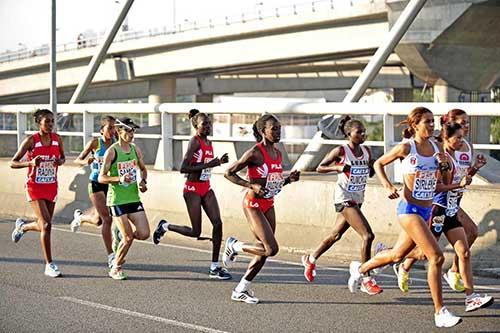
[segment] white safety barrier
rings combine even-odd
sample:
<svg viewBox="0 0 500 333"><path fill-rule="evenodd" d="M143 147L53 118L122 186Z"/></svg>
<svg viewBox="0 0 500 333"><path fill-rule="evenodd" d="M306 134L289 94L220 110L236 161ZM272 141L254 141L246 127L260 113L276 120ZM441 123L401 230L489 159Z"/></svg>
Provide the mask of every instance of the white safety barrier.
<svg viewBox="0 0 500 333"><path fill-rule="evenodd" d="M364 144L371 146L381 146L386 151L396 144L395 137L394 116L406 115L417 106L422 106L430 109L436 116L444 114L454 108L464 109L469 116L489 117L500 116L500 103L399 103L369 104L353 103L349 104L339 103L302 103L281 101L243 103L235 102L220 103L178 103L144 104L58 104L58 113L81 114L83 118L83 131L77 132L57 132L63 136L70 136L83 137L84 146L94 136L100 135L93 131L94 115L113 114L161 114L161 134L137 134L136 138L155 139L161 139L155 167L161 170L171 170L174 164L173 151L173 141L189 140L189 136L181 135L174 135L174 124L173 117L177 114L186 114L190 109L195 108L207 114L249 115L258 115L266 112L278 115L326 115L335 114L356 116L375 115L383 115L384 141L368 141ZM49 108L49 105L27 105L0 105L0 113L11 113L17 115L17 128L13 130L0 130L0 135L17 135L18 146L27 134L34 133L27 130L27 115L39 108ZM252 139L232 135L230 136L213 136L212 141L227 142L252 141ZM308 144L312 139L287 138L280 140L286 144ZM474 143L474 149L500 150L500 144L480 144ZM333 145L344 144L344 140L322 140L321 143ZM394 171L391 167L387 172L390 178L394 180Z"/></svg>

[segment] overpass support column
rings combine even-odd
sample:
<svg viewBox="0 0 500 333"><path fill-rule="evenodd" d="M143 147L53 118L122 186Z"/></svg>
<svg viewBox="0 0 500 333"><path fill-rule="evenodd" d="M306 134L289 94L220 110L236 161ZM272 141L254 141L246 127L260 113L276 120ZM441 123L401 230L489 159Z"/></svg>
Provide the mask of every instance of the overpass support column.
<svg viewBox="0 0 500 333"><path fill-rule="evenodd" d="M449 86L445 84L437 84L433 86L434 103L458 102L459 101L460 91Z"/></svg>
<svg viewBox="0 0 500 333"><path fill-rule="evenodd" d="M176 78L169 78L165 79L161 79L149 80L148 103L153 104L158 104L164 102L175 102L176 98ZM148 114L148 126L157 126L161 124L161 115L158 113Z"/></svg>

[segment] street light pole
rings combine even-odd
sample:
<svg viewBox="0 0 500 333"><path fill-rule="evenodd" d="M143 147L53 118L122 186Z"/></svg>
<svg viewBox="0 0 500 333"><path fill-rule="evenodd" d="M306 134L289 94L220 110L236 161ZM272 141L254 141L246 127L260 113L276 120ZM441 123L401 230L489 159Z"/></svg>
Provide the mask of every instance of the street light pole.
<svg viewBox="0 0 500 333"><path fill-rule="evenodd" d="M56 72L57 67L56 58L56 4L56 0L51 0L51 27L50 56L50 101L51 109L54 114L55 125L54 126L54 131L58 130L57 129L57 95Z"/></svg>

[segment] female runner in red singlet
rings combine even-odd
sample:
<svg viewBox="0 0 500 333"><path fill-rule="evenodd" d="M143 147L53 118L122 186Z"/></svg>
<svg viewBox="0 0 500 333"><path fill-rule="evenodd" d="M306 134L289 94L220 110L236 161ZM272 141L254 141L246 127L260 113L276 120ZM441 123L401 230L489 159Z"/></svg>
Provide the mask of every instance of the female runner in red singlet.
<svg viewBox="0 0 500 333"><path fill-rule="evenodd" d="M241 251L255 255L250 263L246 272L232 293L231 300L252 304L260 302L249 289L251 282L262 268L266 261L267 257L277 255L279 247L274 234L276 225L274 206L274 196L280 192L283 186L299 180L300 171L292 171L287 179L283 177L281 152L274 146L279 142L281 135L281 125L279 121L274 115L268 114L262 116L254 123L253 128L254 135L258 143L249 150L226 171L225 177L235 184L249 188L243 202L243 209L252 231L258 242L255 244L242 242L230 236L226 242L223 257L223 262L226 267ZM248 180L241 178L237 173L248 166Z"/></svg>
<svg viewBox="0 0 500 333"><path fill-rule="evenodd" d="M44 274L51 277L56 277L61 276L61 273L56 265L52 260L51 247L51 225L58 189L57 174L58 166L64 164L65 158L63 146L63 142L60 136L53 132L54 122L54 117L52 112L45 109L35 111L34 118L39 127L39 131L25 139L12 159L10 164L11 168L28 168L28 174L25 186L27 197L37 217L37 221L28 223L21 219L16 219L15 228L12 234L12 240L17 243L27 231L35 231L40 232L40 238L43 252L46 263ZM21 161L21 160L27 153L27 161Z"/></svg>
<svg viewBox="0 0 500 333"><path fill-rule="evenodd" d="M158 244L167 231L172 231L188 237L199 238L201 233L202 215L202 207L213 225L212 236L212 261L209 270L209 277L223 280L227 280L232 278L231 274L224 268L220 267L218 263L223 229L219 206L214 192L210 186L211 168L215 167L228 162L228 154L223 154L220 158L214 156L212 144L208 139L212 129L212 125L210 119L207 114L201 113L195 109L189 111L189 116L193 126L196 130L196 135L190 139L188 148L183 160L180 172L185 173L187 178L184 188L183 194L186 204L191 222L191 227L179 225L175 225L164 220L160 221L153 235L153 240L154 244Z"/></svg>

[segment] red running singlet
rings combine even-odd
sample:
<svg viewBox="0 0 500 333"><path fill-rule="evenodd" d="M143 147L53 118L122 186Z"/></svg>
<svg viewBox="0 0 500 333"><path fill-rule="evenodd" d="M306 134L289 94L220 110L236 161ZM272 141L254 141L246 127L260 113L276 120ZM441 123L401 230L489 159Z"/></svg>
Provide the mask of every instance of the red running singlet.
<svg viewBox="0 0 500 333"><path fill-rule="evenodd" d="M248 166L248 176L249 180L266 178L265 193L264 198L253 198L249 197L248 192L244 200L244 206L248 208L258 208L264 213L274 206L274 196L280 192L285 182L283 175L282 162L282 156L280 151L276 149L277 159L271 159L261 142L256 145L262 153L264 160L263 164L259 166Z"/></svg>
<svg viewBox="0 0 500 333"><path fill-rule="evenodd" d="M211 190L210 185L211 169L209 168L207 169L203 169L201 173L198 181L191 181L187 180L184 186L184 193L193 192L198 194L199 196L203 197ZM206 144L197 134L195 137L199 143L201 147L193 155L191 159L191 163L209 163L214 157L213 148L211 144Z"/></svg>
<svg viewBox="0 0 500 333"><path fill-rule="evenodd" d="M39 165L34 167L30 166L28 172L26 183L27 197L28 201L45 200L56 202L58 190L57 173L58 167L55 162L55 160L60 158L60 149L58 139L56 133L51 133L51 142L49 146L44 146L42 143L40 133L35 133L33 136L34 144L33 149L27 153L27 160L30 161L36 157L41 155L41 159Z"/></svg>

